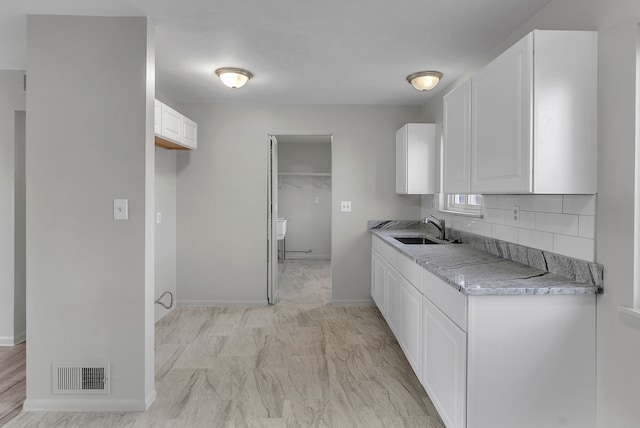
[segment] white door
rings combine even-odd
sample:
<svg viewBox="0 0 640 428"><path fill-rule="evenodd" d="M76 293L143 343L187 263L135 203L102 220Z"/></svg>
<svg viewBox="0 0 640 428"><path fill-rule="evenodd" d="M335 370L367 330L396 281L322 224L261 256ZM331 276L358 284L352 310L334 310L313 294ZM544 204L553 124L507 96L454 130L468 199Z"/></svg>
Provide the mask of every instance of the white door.
<svg viewBox="0 0 640 428"><path fill-rule="evenodd" d="M267 251L268 278L267 279L267 299L269 304L275 304L277 298L278 286L278 246L277 235L278 203L278 168L277 164L278 158L277 145L277 141L274 136L270 136L268 148L267 197L268 228Z"/></svg>

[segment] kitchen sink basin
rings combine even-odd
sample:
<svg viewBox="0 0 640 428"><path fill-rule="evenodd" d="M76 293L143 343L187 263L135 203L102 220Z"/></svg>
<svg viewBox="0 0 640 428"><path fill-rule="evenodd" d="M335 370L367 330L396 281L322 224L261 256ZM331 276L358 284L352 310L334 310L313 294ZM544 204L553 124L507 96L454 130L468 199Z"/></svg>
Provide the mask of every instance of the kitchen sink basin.
<svg viewBox="0 0 640 428"><path fill-rule="evenodd" d="M440 244L442 243L425 237L419 236L394 236L393 238L404 244L413 245L423 245Z"/></svg>

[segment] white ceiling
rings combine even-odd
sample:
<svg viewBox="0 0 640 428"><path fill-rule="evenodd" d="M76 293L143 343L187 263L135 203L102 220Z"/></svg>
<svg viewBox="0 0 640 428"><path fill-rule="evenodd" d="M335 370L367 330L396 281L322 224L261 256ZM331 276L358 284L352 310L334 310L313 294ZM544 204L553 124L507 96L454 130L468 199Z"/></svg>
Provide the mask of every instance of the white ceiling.
<svg viewBox="0 0 640 428"><path fill-rule="evenodd" d="M198 0L4 0L0 16L0 69L26 69L26 14L54 14L108 16L149 16L156 27L156 74L157 88L178 102L301 104L363 104L418 105L424 103L431 94L417 92L404 79L409 73L422 70L437 70L444 73L443 82L431 93L436 93L461 75L551 0L240 0L232 1ZM223 65L249 69L256 76L241 90L231 90L221 85L212 72Z"/></svg>

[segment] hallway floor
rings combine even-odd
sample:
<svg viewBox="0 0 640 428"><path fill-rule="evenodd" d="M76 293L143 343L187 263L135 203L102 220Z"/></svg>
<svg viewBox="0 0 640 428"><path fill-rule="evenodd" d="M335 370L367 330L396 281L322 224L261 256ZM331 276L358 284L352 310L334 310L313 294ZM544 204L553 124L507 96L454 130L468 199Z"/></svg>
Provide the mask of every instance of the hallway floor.
<svg viewBox="0 0 640 428"><path fill-rule="evenodd" d="M111 413L21 413L7 427L244 427L401 427L444 428L435 410L378 310L372 306L331 306L330 260L288 260L281 265L279 302L273 307L179 307L156 324L156 384L158 399L147 412Z"/></svg>
<svg viewBox="0 0 640 428"><path fill-rule="evenodd" d="M24 342L12 347L0 347L0 427L16 416L21 410L25 398L26 390L25 370L26 368L26 343Z"/></svg>

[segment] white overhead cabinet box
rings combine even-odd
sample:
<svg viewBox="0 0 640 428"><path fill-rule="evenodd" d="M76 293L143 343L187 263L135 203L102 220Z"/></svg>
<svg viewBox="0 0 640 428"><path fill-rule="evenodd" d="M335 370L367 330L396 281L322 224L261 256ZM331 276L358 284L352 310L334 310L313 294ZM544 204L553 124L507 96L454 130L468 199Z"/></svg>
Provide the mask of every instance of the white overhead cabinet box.
<svg viewBox="0 0 640 428"><path fill-rule="evenodd" d="M155 99L154 110L154 122L155 144L166 149L177 150L195 150L197 147L197 124L185 116L159 101Z"/></svg>
<svg viewBox="0 0 640 428"><path fill-rule="evenodd" d="M444 109L443 189L445 193L596 194L597 82L597 33L589 31L546 31L536 30L526 36L475 74L472 78L445 96Z"/></svg>
<svg viewBox="0 0 640 428"><path fill-rule="evenodd" d="M432 194L436 192L435 159L435 124L411 123L405 125L396 132L396 194Z"/></svg>

